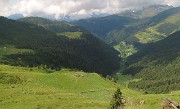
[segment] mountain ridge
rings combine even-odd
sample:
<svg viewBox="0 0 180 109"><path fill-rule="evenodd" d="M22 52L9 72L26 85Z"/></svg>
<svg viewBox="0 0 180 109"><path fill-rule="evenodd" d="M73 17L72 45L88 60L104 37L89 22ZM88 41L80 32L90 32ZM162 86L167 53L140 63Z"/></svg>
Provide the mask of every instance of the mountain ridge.
<svg viewBox="0 0 180 109"><path fill-rule="evenodd" d="M104 39L109 32L115 29L121 28L125 25L131 22L135 22L137 20L135 19L122 16L115 15L111 15L109 16L96 18L84 19L80 20L75 22L75 24L79 25L83 27L99 38L102 39Z"/></svg>

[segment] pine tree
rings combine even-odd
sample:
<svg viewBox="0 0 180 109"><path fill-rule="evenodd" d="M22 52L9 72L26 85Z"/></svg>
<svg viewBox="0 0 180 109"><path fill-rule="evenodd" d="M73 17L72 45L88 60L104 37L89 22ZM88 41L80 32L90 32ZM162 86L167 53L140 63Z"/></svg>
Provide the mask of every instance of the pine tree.
<svg viewBox="0 0 180 109"><path fill-rule="evenodd" d="M111 107L111 109L123 109L124 108L124 104L122 100L123 98L122 97L122 93L119 88L116 89L118 90L114 93L113 98L110 105Z"/></svg>

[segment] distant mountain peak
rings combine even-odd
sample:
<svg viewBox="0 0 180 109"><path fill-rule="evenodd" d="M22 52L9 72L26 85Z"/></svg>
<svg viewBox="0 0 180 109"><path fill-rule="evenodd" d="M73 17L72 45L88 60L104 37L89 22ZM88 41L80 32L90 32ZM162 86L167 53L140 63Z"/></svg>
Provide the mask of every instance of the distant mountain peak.
<svg viewBox="0 0 180 109"><path fill-rule="evenodd" d="M18 19L23 18L25 17L21 14L13 14L7 17L10 19L17 20Z"/></svg>

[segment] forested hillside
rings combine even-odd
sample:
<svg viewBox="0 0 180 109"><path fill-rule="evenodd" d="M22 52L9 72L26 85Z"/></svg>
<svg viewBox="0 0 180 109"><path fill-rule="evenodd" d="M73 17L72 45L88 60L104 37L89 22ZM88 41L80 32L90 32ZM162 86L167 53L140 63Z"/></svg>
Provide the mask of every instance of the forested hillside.
<svg viewBox="0 0 180 109"><path fill-rule="evenodd" d="M140 51L132 56L129 57L127 63L127 68L125 71L126 74L132 74L139 80L130 83L129 86L131 88L135 88L143 91L146 93L166 93L175 90L180 90L180 72L179 74L180 68L180 42L180 32L177 32L162 40L155 43L149 44Z"/></svg>
<svg viewBox="0 0 180 109"><path fill-rule="evenodd" d="M115 69L118 69L119 65L119 61L118 52L113 49L106 44L87 32L78 33L75 37L79 34L78 38L68 38L69 34L73 37L71 33L64 33L60 34L61 28L58 28L58 34L50 30L45 29L41 26L37 26L33 24L25 23L8 19L1 16L0 21L0 47L1 51L0 54L1 58L0 61L4 64L17 65L33 67L38 66L38 67L55 69L59 69L62 67L77 69L82 70L89 72L97 72L103 75L111 74ZM50 20L46 22L51 22Z"/></svg>

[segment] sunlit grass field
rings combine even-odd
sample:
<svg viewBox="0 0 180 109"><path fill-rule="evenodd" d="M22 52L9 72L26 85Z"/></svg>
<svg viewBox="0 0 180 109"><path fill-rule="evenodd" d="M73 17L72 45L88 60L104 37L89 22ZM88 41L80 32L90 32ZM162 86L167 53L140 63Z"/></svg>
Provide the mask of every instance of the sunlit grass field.
<svg viewBox="0 0 180 109"><path fill-rule="evenodd" d="M109 105L113 94L117 87L120 87L125 101L125 109L161 109L161 105L162 99L167 97L180 102L180 91L174 92L170 94L154 95L145 95L137 91L132 90L127 88L126 86L117 84L113 82L102 77L95 73L86 73L79 71L64 69L59 71L47 70L49 69L44 70L36 68L12 67L13 66L0 65L0 109L105 109L109 108ZM141 102L145 102L142 104Z"/></svg>
<svg viewBox="0 0 180 109"><path fill-rule="evenodd" d="M117 86L117 85L110 81L105 79L94 73L90 74L85 73L77 71L72 71L64 69L60 71L55 72L50 70L42 70L35 68L29 68L13 67L1 65L0 68L0 105L0 109L47 109L86 109L95 109L104 108L108 107L112 94Z"/></svg>

